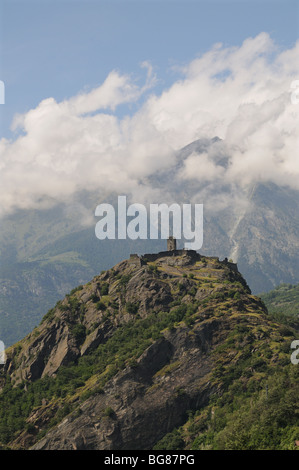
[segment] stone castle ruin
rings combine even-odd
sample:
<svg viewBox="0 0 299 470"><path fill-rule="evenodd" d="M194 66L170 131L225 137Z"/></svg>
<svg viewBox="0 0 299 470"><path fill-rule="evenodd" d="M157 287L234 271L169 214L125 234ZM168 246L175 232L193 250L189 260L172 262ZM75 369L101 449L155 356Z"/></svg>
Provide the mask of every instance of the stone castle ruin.
<svg viewBox="0 0 299 470"><path fill-rule="evenodd" d="M167 240L167 251L163 251L158 253L150 253L142 255L134 254L130 254L130 260L132 263L142 265L147 264L147 262L153 262L160 258L165 257L181 256L185 255L191 258L195 261L199 261L203 256L198 253L197 251L188 249L177 249L176 244L176 239L171 235ZM238 271L237 264L229 261L226 257L221 263L226 264L235 271ZM208 257L213 258L219 261L219 257Z"/></svg>
<svg viewBox="0 0 299 470"><path fill-rule="evenodd" d="M176 251L176 239L172 236L170 236L167 240L167 251Z"/></svg>

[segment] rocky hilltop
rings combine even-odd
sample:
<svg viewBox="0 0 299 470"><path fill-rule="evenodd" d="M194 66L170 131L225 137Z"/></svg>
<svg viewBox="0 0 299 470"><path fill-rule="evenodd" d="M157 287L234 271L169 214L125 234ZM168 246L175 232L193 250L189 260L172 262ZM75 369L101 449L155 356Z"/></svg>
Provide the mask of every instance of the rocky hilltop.
<svg viewBox="0 0 299 470"><path fill-rule="evenodd" d="M0 442L11 449L151 449L167 436L185 423L189 413L208 409L212 399L223 396L232 383L241 381L244 393L264 390L264 381L270 371L286 365L292 331L271 320L262 301L253 295L235 264L204 256L192 251L180 250L139 257L135 255L95 277L88 283L75 289L46 314L40 325L21 341L7 350L7 362L1 371ZM191 437L181 437L179 445L188 448Z"/></svg>

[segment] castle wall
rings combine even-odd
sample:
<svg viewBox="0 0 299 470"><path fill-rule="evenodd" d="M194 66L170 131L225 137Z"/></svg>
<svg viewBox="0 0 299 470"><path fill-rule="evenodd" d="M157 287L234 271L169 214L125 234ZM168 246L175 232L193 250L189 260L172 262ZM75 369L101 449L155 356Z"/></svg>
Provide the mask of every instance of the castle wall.
<svg viewBox="0 0 299 470"><path fill-rule="evenodd" d="M178 250L165 251L157 253L144 254L141 258L145 261L153 262L162 257L167 257L187 255L194 258L200 259L201 255L194 250L187 250L182 249Z"/></svg>
<svg viewBox="0 0 299 470"><path fill-rule="evenodd" d="M130 255L129 262L137 266L141 266L149 262L153 262L160 258L164 257L185 256L186 255L198 261L203 257L199 253L194 250L178 249L180 250L170 250L164 251L157 253L148 253L143 255L133 254ZM238 268L236 263L229 262L226 257L223 261L219 261L219 257L208 257L214 259L230 267L233 271L238 272Z"/></svg>

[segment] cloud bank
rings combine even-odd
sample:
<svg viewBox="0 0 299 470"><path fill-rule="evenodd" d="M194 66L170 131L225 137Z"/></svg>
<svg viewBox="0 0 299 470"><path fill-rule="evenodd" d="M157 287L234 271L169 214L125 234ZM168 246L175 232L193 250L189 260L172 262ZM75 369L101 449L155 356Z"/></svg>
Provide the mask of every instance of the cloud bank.
<svg viewBox="0 0 299 470"><path fill-rule="evenodd" d="M49 97L24 115L15 116L12 126L18 133L16 139L0 139L0 177L1 187L0 202L2 214L10 213L18 208L43 208L51 200L55 203L69 200L80 190L97 191L101 194L115 191L119 194L129 194L143 202L157 202L158 190L148 183L148 177L177 164L178 149L197 139L220 137L222 142L203 154L192 153L184 162L176 177L182 184L195 179L201 185L222 183L242 188L258 181L269 181L299 189L299 104L293 104L291 99L292 83L299 78L299 40L292 49L281 50L265 32L253 38L247 38L240 47L228 47L218 44L180 70L180 78L160 94L155 94L156 78L149 63L142 64L147 70L144 86L138 86L132 77L112 71L99 87L61 102ZM134 105L135 111L119 118L117 111L119 105ZM226 166L218 164L222 153L229 157Z"/></svg>

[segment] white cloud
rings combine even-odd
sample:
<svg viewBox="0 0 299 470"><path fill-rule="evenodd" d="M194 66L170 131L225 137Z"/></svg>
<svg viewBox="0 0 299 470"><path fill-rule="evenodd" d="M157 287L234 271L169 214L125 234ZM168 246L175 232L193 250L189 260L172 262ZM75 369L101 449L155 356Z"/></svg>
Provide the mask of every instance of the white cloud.
<svg viewBox="0 0 299 470"><path fill-rule="evenodd" d="M183 179L195 179L200 182L213 181L219 178L223 175L225 171L224 167L220 166L213 162L208 153L204 152L199 154L193 153L185 160L183 168L179 175Z"/></svg>
<svg viewBox="0 0 299 470"><path fill-rule="evenodd" d="M240 47L228 47L218 44L182 69L182 77L159 95L152 93L156 78L149 63L140 64L148 70L144 85L139 87L133 78L113 71L99 87L59 103L52 98L45 99L35 109L14 118L13 129L22 129L22 134L12 141L0 140L1 206L4 213L12 211L16 207L41 207L49 197L53 202L67 200L79 190L97 190L103 192L129 193L142 200L158 195L158 190L146 181L150 175L175 164L175 151L198 138L219 136L225 142L215 145L202 155L191 154L176 177L183 182L192 179L210 184L214 191L217 181L240 188L257 181L271 181L299 189L299 171L298 156L299 128L298 123L299 105L292 104L290 84L299 77L299 41L292 49L281 51L264 32L256 37L246 39ZM118 119L116 112L117 105L139 103L139 111ZM229 156L228 166L221 166L218 162L221 152Z"/></svg>

